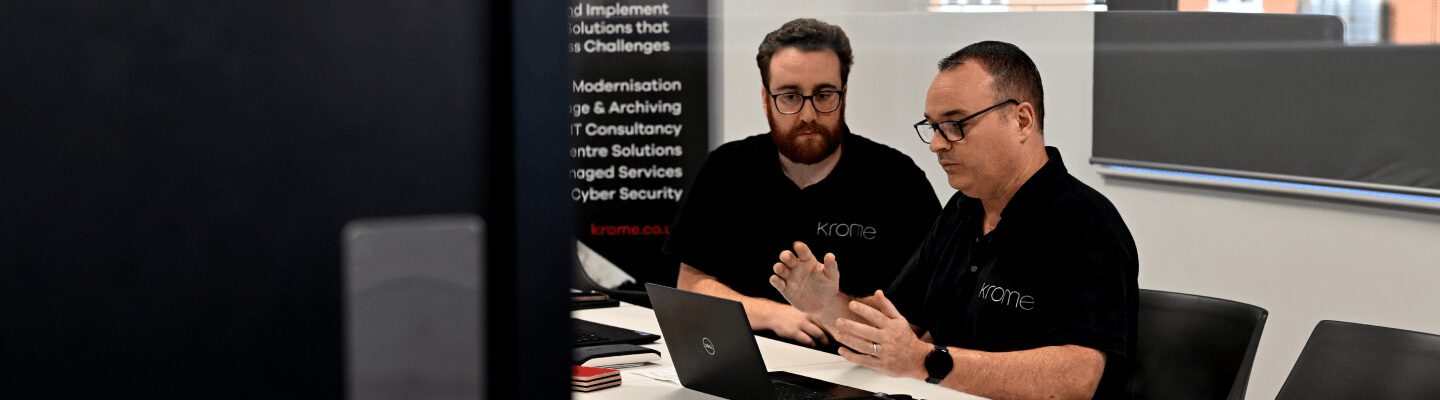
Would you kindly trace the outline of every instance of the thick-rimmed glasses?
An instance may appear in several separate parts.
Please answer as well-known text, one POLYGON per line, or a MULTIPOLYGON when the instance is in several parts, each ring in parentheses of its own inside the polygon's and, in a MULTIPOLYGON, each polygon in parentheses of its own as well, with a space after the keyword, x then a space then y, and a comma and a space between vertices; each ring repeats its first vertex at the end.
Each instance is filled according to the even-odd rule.
POLYGON ((1008 104, 1019 104, 1018 100, 1010 99, 1003 101, 958 120, 943 121, 936 123, 930 123, 926 120, 922 120, 914 125, 915 130, 922 141, 927 144, 931 143, 931 139, 935 133, 940 133, 947 141, 956 142, 963 140, 965 136, 962 127, 964 123, 981 115, 989 111, 1008 104))
POLYGON ((834 90, 821 90, 809 96, 805 96, 798 93, 771 93, 772 102, 779 113, 786 115, 798 114, 803 108, 807 99, 818 113, 827 113, 836 111, 841 103, 842 91, 834 90))

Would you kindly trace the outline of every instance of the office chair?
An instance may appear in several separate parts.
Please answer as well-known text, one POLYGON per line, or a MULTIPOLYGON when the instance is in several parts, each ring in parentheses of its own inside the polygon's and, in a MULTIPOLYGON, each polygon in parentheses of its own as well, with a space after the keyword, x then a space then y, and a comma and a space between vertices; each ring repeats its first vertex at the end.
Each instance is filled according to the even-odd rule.
POLYGON ((1135 399, 1243 399, 1255 354, 1268 313, 1264 308, 1223 299, 1188 294, 1141 289, 1139 299, 1139 313, 1137 321, 1137 343, 1129 389, 1135 399))
POLYGON ((1276 399, 1440 399, 1440 336, 1432 334, 1361 324, 1328 320, 1317 323, 1276 399))

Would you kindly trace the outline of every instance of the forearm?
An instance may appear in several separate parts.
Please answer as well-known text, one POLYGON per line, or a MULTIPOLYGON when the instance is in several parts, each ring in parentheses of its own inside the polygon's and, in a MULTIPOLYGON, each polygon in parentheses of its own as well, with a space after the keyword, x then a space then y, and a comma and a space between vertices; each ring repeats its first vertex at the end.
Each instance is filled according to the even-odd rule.
MULTIPOLYGON (((982 397, 1001 399, 1032 399, 1036 398, 1085 399, 1093 397, 1104 369, 1104 354, 1082 346, 1066 345, 1044 347, 1030 350, 1010 352, 987 352, 950 347, 949 351, 954 362, 953 370, 940 384, 946 387, 982 397)), ((923 367, 918 378, 924 379, 923 367)))
POLYGON ((677 286, 681 289, 736 301, 742 303, 752 329, 766 329, 765 318, 776 311, 776 309, 789 306, 769 299, 749 296, 740 293, 720 282, 714 277, 686 264, 681 263, 677 286))

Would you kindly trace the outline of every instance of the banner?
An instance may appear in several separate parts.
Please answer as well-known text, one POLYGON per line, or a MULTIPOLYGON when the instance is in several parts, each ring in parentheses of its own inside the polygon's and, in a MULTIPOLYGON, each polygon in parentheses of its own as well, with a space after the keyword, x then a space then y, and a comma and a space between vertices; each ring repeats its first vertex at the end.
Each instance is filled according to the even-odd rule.
POLYGON ((679 263, 660 253, 682 196, 706 156, 709 137, 709 92, 708 1, 679 0, 621 1, 581 0, 570 2, 569 48, 574 64, 570 113, 571 156, 575 162, 570 174, 573 185, 569 195, 582 216, 577 239, 642 282, 674 285, 679 263))

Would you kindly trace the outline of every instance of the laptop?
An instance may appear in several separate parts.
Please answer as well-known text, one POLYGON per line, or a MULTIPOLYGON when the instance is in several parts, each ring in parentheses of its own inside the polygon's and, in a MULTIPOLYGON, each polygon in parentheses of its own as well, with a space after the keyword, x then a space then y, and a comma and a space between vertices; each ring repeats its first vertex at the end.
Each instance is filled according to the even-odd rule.
POLYGON ((660 336, 645 332, 633 330, 592 322, 572 317, 573 329, 573 347, 592 346, 611 344, 646 344, 658 340, 660 336))
POLYGON ((871 392, 785 372, 767 372, 756 341, 741 303, 650 283, 647 290, 678 377, 684 387, 712 395, 730 399, 788 400, 793 399, 847 399, 873 397, 871 392))

